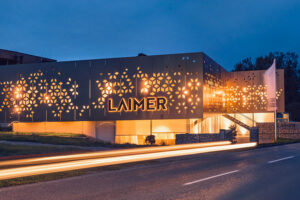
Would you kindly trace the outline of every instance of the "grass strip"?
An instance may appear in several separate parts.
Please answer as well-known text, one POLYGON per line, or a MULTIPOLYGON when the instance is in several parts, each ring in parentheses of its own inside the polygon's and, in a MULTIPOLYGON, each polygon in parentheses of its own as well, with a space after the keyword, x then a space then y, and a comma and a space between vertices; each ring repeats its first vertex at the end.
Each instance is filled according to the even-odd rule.
POLYGON ((148 165, 159 162, 159 161, 154 160, 150 160, 150 161, 139 162, 122 164, 118 165, 115 165, 100 167, 85 169, 77 170, 62 172, 48 174, 38 175, 26 177, 12 179, 6 180, 1 180, 0 183, 0 188, 14 186, 20 185, 29 184, 47 181, 55 180, 72 177, 77 176, 79 176, 91 173, 97 173, 105 171, 114 171, 119 170, 130 167, 141 165, 148 165))
POLYGON ((43 146, 32 146, 24 145, 6 144, 0 144, 0 156, 13 156, 22 155, 35 154, 39 154, 54 153, 67 152, 82 151, 82 149, 80 149, 72 147, 61 147, 43 146))
POLYGON ((0 132, 0 140, 12 141, 27 142, 33 142, 47 144, 66 145, 70 145, 88 147, 115 147, 120 148, 127 147, 125 148, 133 147, 137 147, 141 145, 127 144, 113 144, 106 142, 98 140, 93 139, 81 134, 59 133, 36 133, 4 132, 0 132))

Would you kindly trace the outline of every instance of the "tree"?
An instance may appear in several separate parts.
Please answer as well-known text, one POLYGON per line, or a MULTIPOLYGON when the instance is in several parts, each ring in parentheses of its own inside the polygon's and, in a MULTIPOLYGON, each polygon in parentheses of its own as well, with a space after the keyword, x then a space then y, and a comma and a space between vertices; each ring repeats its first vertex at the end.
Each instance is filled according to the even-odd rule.
POLYGON ((233 71, 243 71, 252 70, 254 69, 254 65, 253 65, 251 57, 250 57, 243 59, 243 60, 235 65, 235 70, 233 71))
POLYGON ((279 52, 272 52, 267 55, 256 58, 255 63, 253 63, 251 58, 247 58, 236 64, 233 71, 259 70, 265 70, 269 68, 273 62, 274 58, 276 59, 276 65, 277 69, 284 69, 285 79, 285 97, 286 111, 291 113, 291 119, 296 121, 300 121, 300 113, 296 111, 300 109, 300 72, 298 62, 298 55, 293 52, 285 52, 287 53, 279 52))
POLYGON ((155 139, 155 135, 148 135, 145 140, 145 143, 148 144, 152 145, 155 144, 156 140, 155 139))
POLYGON ((236 125, 231 125, 229 128, 231 132, 232 138, 232 143, 235 143, 233 144, 237 143, 237 137, 236 139, 237 134, 236 125))

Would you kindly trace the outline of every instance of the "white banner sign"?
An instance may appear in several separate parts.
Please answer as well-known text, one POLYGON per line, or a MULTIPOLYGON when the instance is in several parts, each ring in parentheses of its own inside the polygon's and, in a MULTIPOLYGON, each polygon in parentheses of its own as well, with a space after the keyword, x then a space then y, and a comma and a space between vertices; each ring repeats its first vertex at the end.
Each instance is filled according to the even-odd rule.
POLYGON ((275 58, 273 62, 273 63, 269 69, 267 70, 266 71, 263 76, 264 82, 265 87, 266 85, 267 103, 267 111, 276 111, 276 74, 276 63, 275 58))

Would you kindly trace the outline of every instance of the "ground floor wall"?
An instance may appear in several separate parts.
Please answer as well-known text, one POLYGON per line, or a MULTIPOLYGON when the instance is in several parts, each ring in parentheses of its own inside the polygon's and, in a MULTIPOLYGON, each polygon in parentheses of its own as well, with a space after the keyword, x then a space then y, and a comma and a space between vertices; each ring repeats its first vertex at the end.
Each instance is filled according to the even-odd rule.
MULTIPOLYGON (((199 133, 217 133, 222 129, 227 130, 231 127, 229 126, 235 125, 237 130, 237 138, 238 142, 249 142, 250 138, 250 130, 249 130, 230 120, 224 116, 224 113, 204 113, 204 118, 199 120, 198 127, 199 133)), ((233 117, 239 121, 250 127, 254 127, 257 123, 268 122, 273 122, 274 124, 274 113, 272 112, 268 112, 264 113, 229 113, 228 115, 232 116, 233 117)))
POLYGON ((206 133, 200 134, 176 134, 176 144, 187 144, 196 143, 207 142, 222 141, 226 141, 235 142, 232 130, 220 130, 220 132, 218 133, 204 134, 206 133))
POLYGON ((171 145, 175 144, 176 133, 177 134, 187 133, 190 132, 191 126, 191 119, 165 119, 163 120, 128 120, 116 121, 116 143, 128 143, 141 144, 145 144, 145 140, 147 136, 151 134, 155 135, 156 143, 161 144, 171 145))
MULTIPOLYGON (((296 140, 300 139, 300 122, 281 122, 277 123, 277 137, 281 139, 289 139, 296 140)), ((257 124, 258 132, 258 142, 261 144, 270 143, 274 143, 275 141, 275 127, 274 123, 259 123, 257 124)))
POLYGON ((133 120, 111 121, 88 121, 66 122, 17 122, 13 124, 13 131, 16 132, 47 133, 53 132, 58 133, 67 133, 82 134, 101 140, 108 142, 122 144, 126 143, 137 144, 145 144, 146 137, 151 134, 155 136, 156 140, 156 144, 162 144, 171 145, 175 144, 175 139, 176 134, 190 133, 194 133, 193 124, 195 120, 187 119, 171 119, 169 120, 133 120))
POLYGON ((43 133, 49 133, 53 132, 58 133, 66 133, 83 134, 88 136, 94 138, 108 142, 115 142, 115 121, 78 121, 74 122, 17 122, 13 123, 13 132, 20 132, 43 133))
MULTIPOLYGON (((18 122, 13 124, 13 131, 18 132, 31 132, 40 133, 45 132, 68 133, 72 133, 83 134, 106 142, 117 143, 145 144, 146 137, 149 135, 155 135, 156 140, 156 144, 163 144, 170 145, 175 144, 176 135, 188 133, 193 134, 218 134, 221 129, 228 130, 231 125, 236 125, 238 133, 238 141, 249 141, 250 135, 250 131, 226 118, 223 113, 204 113, 203 118, 193 119, 172 119, 150 120, 128 120, 106 121, 87 121, 65 122, 18 122)), ((257 123, 264 122, 274 122, 274 113, 234 113, 229 115, 237 119, 243 123, 251 127, 256 126, 257 123)))

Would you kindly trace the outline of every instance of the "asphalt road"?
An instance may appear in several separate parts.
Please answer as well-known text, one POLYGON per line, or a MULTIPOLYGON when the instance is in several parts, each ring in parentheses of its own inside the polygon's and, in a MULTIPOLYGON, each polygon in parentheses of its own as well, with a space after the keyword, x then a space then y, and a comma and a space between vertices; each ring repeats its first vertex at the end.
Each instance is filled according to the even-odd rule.
POLYGON ((162 159, 155 163, 143 166, 137 166, 115 171, 98 172, 87 175, 59 180, 33 184, 0 189, 0 200, 20 199, 25 200, 60 200, 73 199, 71 200, 116 199, 136 199, 140 200, 155 199, 228 199, 232 200, 239 199, 300 199, 300 143, 295 144, 244 151, 210 153, 169 159, 162 159))

